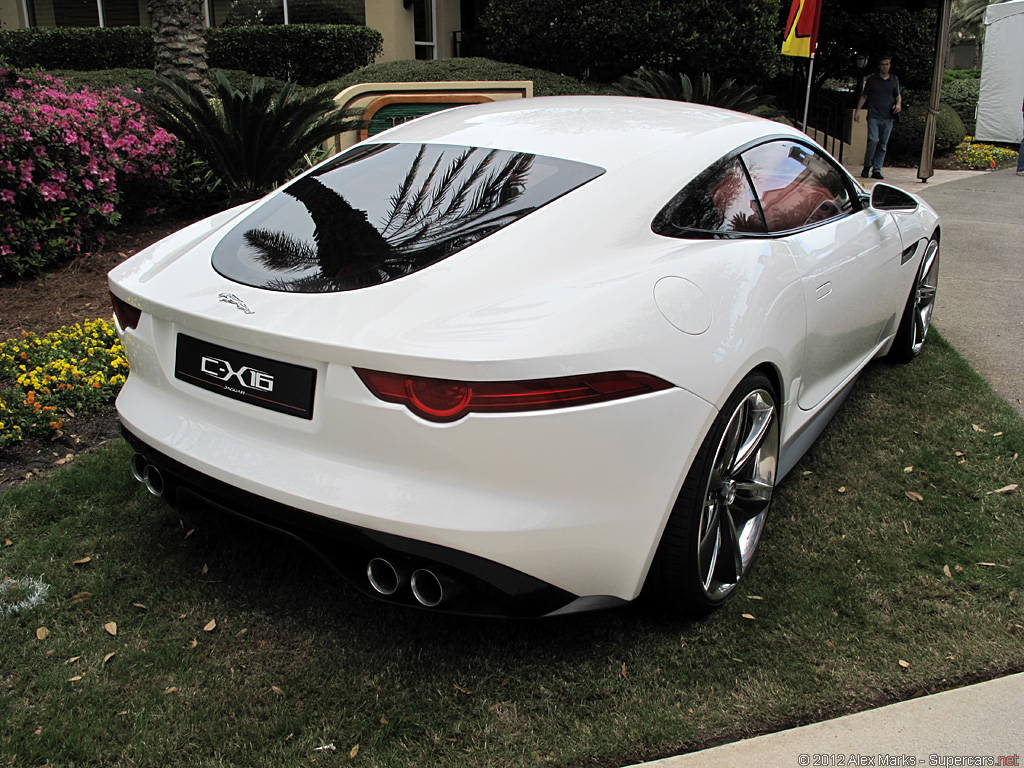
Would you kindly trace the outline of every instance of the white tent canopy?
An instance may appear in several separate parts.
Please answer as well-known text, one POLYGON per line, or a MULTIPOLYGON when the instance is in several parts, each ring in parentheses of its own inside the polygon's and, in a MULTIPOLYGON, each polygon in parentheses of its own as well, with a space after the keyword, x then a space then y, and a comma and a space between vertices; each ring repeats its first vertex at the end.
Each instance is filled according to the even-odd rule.
POLYGON ((986 32, 980 92, 977 116, 976 138, 981 141, 1020 143, 1024 129, 1022 122, 1022 102, 1024 98, 1024 0, 1012 0, 988 6, 985 17, 986 32))

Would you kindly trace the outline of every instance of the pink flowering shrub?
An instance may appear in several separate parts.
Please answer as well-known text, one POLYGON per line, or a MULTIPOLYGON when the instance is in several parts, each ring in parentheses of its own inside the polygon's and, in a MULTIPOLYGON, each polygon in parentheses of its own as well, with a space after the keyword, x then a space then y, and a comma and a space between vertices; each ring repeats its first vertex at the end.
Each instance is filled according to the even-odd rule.
POLYGON ((117 224, 129 197, 137 207, 138 195, 125 193, 140 180, 165 178, 170 172, 169 162, 174 156, 175 138, 153 122, 139 105, 117 92, 72 91, 60 80, 41 73, 20 73, 0 66, 0 280, 32 275, 103 240, 103 230, 117 224))

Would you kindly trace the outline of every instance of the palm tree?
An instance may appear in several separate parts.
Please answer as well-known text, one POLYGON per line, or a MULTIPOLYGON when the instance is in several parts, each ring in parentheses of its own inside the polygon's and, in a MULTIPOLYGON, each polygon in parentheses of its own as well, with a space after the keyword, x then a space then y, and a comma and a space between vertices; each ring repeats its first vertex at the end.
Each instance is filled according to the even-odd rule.
POLYGON ((696 85, 687 74, 672 75, 661 69, 650 69, 642 66, 634 74, 620 77, 611 87, 612 92, 619 95, 666 99, 701 104, 754 114, 758 114, 775 99, 772 95, 758 95, 758 89, 753 86, 738 86, 734 79, 726 79, 715 88, 710 74, 702 72, 696 85))
POLYGON ((149 0, 147 7, 154 35, 155 71, 163 76, 176 71, 193 83, 204 83, 207 72, 205 35, 205 20, 202 0, 149 0))
POLYGON ((359 127, 362 123, 353 114, 340 112, 327 89, 304 89, 289 81, 277 91, 260 78, 254 76, 248 93, 235 89, 220 70, 213 70, 214 100, 210 101, 199 84, 176 72, 156 78, 161 89, 156 96, 139 98, 154 114, 160 125, 175 135, 216 174, 223 179, 233 203, 260 197, 287 179, 294 168, 306 154, 337 134, 359 127))
POLYGON ((454 247, 464 247, 500 227, 505 217, 514 215, 509 209, 522 195, 536 156, 523 153, 509 153, 502 163, 499 151, 467 148, 442 167, 442 154, 423 176, 426 147, 421 146, 401 184, 391 197, 387 213, 375 227, 368 220, 366 212, 353 207, 343 196, 320 181, 315 171, 291 184, 281 192, 302 203, 314 224, 313 245, 285 232, 260 229, 246 230, 242 239, 264 267, 277 273, 302 273, 295 279, 274 278, 263 287, 298 292, 323 292, 350 289, 383 282, 404 275, 442 259, 454 247))

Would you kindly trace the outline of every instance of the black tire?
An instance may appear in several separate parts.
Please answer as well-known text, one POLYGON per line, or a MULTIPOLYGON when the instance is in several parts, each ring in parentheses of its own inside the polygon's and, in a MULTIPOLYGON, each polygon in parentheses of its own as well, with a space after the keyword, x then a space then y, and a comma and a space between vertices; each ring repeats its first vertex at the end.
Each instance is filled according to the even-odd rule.
POLYGON ((909 362, 921 353, 930 324, 935 302, 939 272, 939 243, 937 239, 931 239, 927 246, 912 287, 895 339, 888 355, 891 360, 904 363, 909 362))
POLYGON ((780 446, 778 398, 773 385, 761 372, 747 375, 727 401, 704 440, 683 485, 664 532, 650 574, 655 598, 672 609, 699 615, 717 608, 731 595, 752 564, 774 490, 780 446))

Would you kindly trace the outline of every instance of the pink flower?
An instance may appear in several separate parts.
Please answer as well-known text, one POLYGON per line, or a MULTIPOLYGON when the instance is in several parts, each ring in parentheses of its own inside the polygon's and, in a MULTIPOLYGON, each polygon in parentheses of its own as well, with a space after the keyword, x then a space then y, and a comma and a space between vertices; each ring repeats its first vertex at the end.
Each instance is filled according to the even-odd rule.
POLYGON ((5 189, 0 191, 0 200, 9 203, 13 203, 15 196, 13 190, 5 189))

